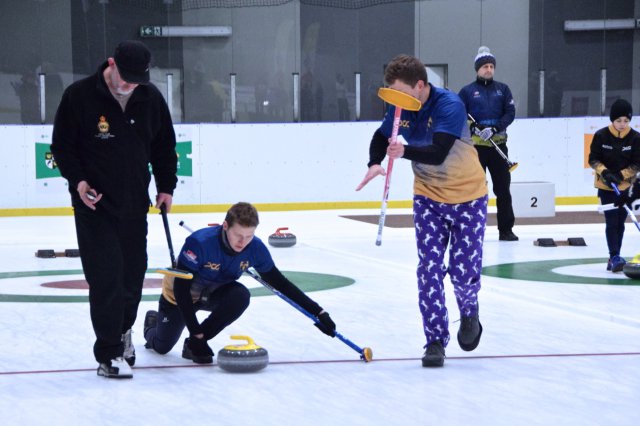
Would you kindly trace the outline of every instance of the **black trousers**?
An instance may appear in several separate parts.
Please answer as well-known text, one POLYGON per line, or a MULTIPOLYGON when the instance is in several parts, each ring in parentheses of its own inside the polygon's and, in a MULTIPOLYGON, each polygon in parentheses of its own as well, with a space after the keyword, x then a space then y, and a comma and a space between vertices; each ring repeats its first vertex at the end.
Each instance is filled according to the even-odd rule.
POLYGON ((76 208, 74 212, 77 236, 84 274, 89 286, 90 315, 96 338, 93 350, 97 362, 107 362, 123 354, 122 334, 133 326, 136 319, 138 307, 141 297, 144 278, 147 267, 147 216, 145 211, 124 219, 114 217, 101 210, 93 211, 81 206, 76 208))
MULTIPOLYGON (((493 146, 489 147, 476 145, 476 149, 478 153, 480 162, 485 172, 489 171, 493 186, 493 192, 496 197, 497 215, 497 224, 499 232, 508 232, 512 230, 515 220, 512 204, 512 198, 510 192, 511 174, 506 162, 493 146)), ((508 149, 505 143, 498 146, 504 154, 508 157, 508 149)))
MULTIPOLYGON (((605 234, 610 258, 620 254, 625 228, 625 223, 627 216, 627 212, 622 206, 621 208, 610 210, 604 212, 605 218, 605 234)), ((613 203, 617 200, 617 195, 612 191, 598 189, 598 195, 603 205, 613 203)))
MULTIPOLYGON (((209 311, 210 315, 201 323, 205 339, 210 340, 218 334, 225 328, 239 318, 249 305, 250 299, 250 292, 245 286, 238 282, 234 281, 219 288, 210 294, 207 302, 198 301, 193 305, 196 312, 200 310, 209 311)), ((161 294, 159 303, 156 327, 148 330, 144 336, 151 348, 161 354, 166 354, 173 348, 178 341, 185 327, 185 323, 179 307, 169 302, 161 294)))

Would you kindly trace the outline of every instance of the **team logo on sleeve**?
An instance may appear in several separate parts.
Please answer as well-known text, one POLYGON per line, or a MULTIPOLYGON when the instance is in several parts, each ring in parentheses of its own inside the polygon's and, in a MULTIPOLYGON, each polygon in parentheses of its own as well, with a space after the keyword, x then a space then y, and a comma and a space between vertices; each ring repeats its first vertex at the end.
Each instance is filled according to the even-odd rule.
POLYGON ((241 261, 240 264, 240 268, 242 271, 246 271, 249 267, 249 261, 241 261))
POLYGON ((191 250, 187 250, 183 252, 183 256, 184 255, 186 259, 195 264, 196 262, 197 264, 197 257, 195 253, 194 254, 191 250))

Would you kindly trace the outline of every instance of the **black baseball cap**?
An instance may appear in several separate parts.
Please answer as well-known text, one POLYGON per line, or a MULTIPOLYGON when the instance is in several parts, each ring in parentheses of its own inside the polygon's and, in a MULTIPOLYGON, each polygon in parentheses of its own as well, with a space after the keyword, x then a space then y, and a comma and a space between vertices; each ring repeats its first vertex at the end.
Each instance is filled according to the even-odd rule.
POLYGON ((118 44, 113 57, 121 77, 125 82, 133 84, 140 84, 144 85, 149 83, 150 78, 149 73, 151 54, 146 45, 139 41, 129 40, 118 44))

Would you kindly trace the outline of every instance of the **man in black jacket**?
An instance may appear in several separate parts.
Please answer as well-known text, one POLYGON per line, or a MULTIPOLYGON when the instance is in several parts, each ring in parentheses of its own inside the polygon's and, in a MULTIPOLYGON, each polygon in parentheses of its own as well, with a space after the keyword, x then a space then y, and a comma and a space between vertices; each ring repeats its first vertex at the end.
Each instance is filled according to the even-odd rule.
POLYGON ((169 212, 176 183, 177 162, 175 133, 168 108, 160 92, 149 80, 150 52, 142 42, 125 40, 117 46, 114 55, 101 65, 95 74, 74 83, 65 90, 55 117, 51 149, 63 177, 68 180, 75 219, 76 230, 84 274, 89 285, 90 314, 95 334, 94 355, 99 364, 98 375, 110 378, 132 378, 131 366, 135 364, 135 351, 131 342, 131 328, 135 322, 147 265, 147 216, 150 203, 148 188, 150 181, 149 163, 152 168, 157 189, 156 207, 163 205, 169 212))

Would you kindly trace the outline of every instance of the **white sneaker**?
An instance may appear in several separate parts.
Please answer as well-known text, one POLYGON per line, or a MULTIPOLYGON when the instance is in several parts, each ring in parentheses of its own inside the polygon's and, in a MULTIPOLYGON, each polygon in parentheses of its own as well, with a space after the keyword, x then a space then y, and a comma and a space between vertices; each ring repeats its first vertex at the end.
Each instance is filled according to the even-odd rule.
POLYGON ((100 363, 97 370, 97 374, 106 378, 132 378, 133 376, 132 371, 130 367, 121 356, 112 360, 108 363, 100 363))
POLYGON ((123 357, 129 366, 133 366, 135 363, 136 357, 135 353, 135 349, 132 343, 132 329, 128 329, 122 336, 122 341, 124 345, 123 357))

